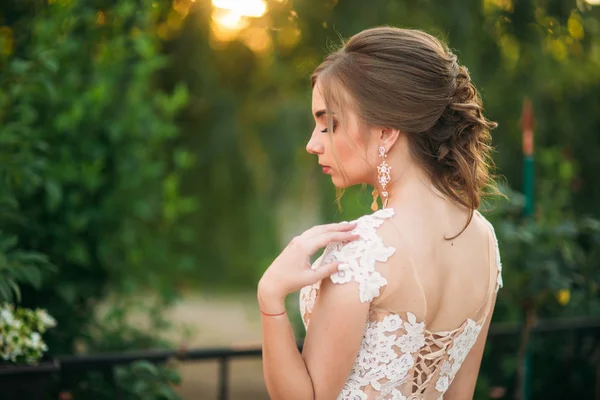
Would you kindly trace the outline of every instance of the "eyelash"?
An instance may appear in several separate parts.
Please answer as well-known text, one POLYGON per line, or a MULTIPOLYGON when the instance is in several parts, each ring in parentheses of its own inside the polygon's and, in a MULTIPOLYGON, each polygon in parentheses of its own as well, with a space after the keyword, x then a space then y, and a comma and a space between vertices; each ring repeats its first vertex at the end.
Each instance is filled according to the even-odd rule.
MULTIPOLYGON (((337 123, 335 121, 333 124, 333 131, 334 133, 337 127, 337 123)), ((323 133, 327 133, 328 132, 328 128, 326 128, 320 131, 323 133)))

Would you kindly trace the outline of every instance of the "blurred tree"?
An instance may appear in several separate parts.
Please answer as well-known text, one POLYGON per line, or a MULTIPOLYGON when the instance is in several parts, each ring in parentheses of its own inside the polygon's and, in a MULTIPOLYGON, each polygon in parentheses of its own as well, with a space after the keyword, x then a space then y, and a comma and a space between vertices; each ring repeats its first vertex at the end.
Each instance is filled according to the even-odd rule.
POLYGON ((22 12, 21 2, 2 3, 4 31, 11 30, 12 34, 4 37, 4 52, 0 61, 1 102, 0 133, 2 140, 3 196, 10 201, 15 218, 2 218, 2 230, 18 240, 19 250, 45 255, 57 268, 57 274, 44 274, 42 288, 23 286, 23 305, 45 306, 58 319, 58 327, 48 341, 51 353, 72 352, 74 340, 85 338, 96 304, 110 291, 132 292, 150 286, 166 296, 173 296, 171 275, 194 264, 184 253, 174 252, 176 245, 192 238, 192 232, 179 225, 181 218, 194 209, 194 200, 180 196, 181 172, 191 165, 192 155, 172 144, 179 131, 173 120, 187 100, 187 91, 180 85, 168 92, 156 89, 155 74, 166 66, 167 59, 160 54, 160 42, 155 32, 171 4, 163 3, 160 8, 150 1, 94 1, 54 1, 48 5, 32 2, 36 6, 22 12), (6 37, 12 37, 12 45, 7 45, 6 37))
MULTIPOLYGON (((493 133, 499 169, 517 189, 521 184, 521 165, 515 159, 521 138, 518 122, 522 97, 531 96, 539 122, 536 138, 540 147, 559 146, 581 165, 573 181, 575 211, 600 215, 597 205, 600 200, 594 172, 598 167, 596 154, 600 149, 598 108, 600 83, 600 35, 599 10, 582 1, 449 0, 443 3, 426 0, 407 2, 376 0, 367 3, 356 1, 268 1, 269 9, 263 16, 233 20, 221 17, 224 10, 213 7, 210 0, 186 3, 183 28, 169 37, 166 52, 177 60, 164 76, 169 86, 182 79, 190 88, 190 102, 180 122, 183 132, 181 142, 198 156, 198 164, 185 176, 184 185, 186 193, 200 199, 202 210, 187 221, 194 227, 202 227, 201 238, 192 250, 202 262, 197 276, 203 281, 251 286, 284 241, 301 228, 333 217, 336 213, 334 190, 327 178, 319 178, 316 161, 303 150, 311 129, 309 75, 330 48, 338 45, 340 36, 347 37, 365 28, 385 24, 424 29, 449 41, 481 90, 489 117, 500 122, 500 127, 493 133)), ((368 211, 368 192, 353 189, 348 192, 340 218, 352 218, 368 211)))

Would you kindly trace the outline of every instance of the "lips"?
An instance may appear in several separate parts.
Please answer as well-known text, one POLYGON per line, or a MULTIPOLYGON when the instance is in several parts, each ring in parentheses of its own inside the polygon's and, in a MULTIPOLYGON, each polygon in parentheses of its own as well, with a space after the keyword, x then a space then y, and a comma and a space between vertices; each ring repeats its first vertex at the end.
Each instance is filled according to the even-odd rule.
POLYGON ((322 168, 323 173, 327 173, 330 172, 331 168, 330 167, 325 165, 319 164, 322 168))

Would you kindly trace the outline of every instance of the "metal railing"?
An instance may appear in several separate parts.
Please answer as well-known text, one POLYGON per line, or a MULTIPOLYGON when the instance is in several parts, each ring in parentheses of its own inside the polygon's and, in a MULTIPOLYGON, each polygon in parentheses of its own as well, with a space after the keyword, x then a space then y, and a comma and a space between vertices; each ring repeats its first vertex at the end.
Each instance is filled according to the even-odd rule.
MULTIPOLYGON (((5 366, 0 369, 0 390, 1 398, 17 399, 26 398, 32 400, 44 399, 48 398, 48 391, 62 394, 62 398, 69 399, 68 395, 72 390, 75 377, 87 372, 101 372, 112 386, 118 400, 123 397, 116 382, 115 373, 115 367, 126 365, 139 361, 145 361, 157 364, 163 364, 170 360, 177 360, 183 362, 203 361, 208 360, 218 361, 218 400, 229 400, 229 384, 230 378, 229 363, 232 359, 260 357, 262 351, 260 345, 251 347, 228 347, 197 349, 134 351, 134 352, 60 356, 35 366, 5 366), (30 388, 31 383, 36 376, 42 376, 48 378, 51 382, 45 386, 43 384, 36 388, 30 388), (23 385, 29 389, 27 397, 19 397, 19 388, 23 389, 23 385), (14 397, 9 396, 7 392, 12 392, 14 397)), ((597 330, 600 335, 600 318, 573 318, 560 320, 540 321, 532 331, 536 334, 564 331, 597 330)), ((489 340, 497 337, 518 335, 522 326, 518 324, 512 324, 499 323, 491 325, 489 333, 489 340)), ((302 349, 302 342, 297 345, 302 349)))

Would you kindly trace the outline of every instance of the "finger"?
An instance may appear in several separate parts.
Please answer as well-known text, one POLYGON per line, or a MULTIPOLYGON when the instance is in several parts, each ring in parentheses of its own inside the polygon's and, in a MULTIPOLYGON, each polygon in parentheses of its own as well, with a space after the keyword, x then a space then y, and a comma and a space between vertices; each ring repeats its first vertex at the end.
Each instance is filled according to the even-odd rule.
POLYGON ((357 226, 357 222, 341 222, 339 223, 335 223, 322 225, 318 225, 304 232, 303 235, 310 238, 323 233, 330 232, 343 232, 353 230, 357 226))
POLYGON ((339 265, 343 263, 340 261, 335 261, 326 264, 315 270, 315 274, 317 275, 319 280, 325 279, 326 278, 339 271, 339 265))
POLYGON ((350 232, 326 232, 311 238, 307 239, 307 249, 311 255, 315 253, 318 249, 325 247, 329 244, 333 242, 347 242, 359 239, 361 235, 350 232))

